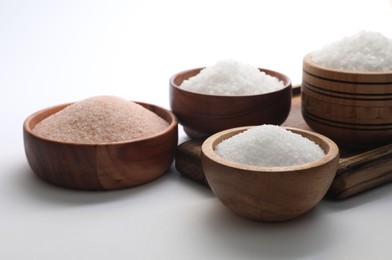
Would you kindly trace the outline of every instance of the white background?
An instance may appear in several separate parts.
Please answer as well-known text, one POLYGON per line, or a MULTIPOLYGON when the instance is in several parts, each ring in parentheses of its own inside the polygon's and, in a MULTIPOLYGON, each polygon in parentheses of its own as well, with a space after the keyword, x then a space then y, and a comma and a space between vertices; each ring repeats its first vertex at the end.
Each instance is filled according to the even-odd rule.
MULTIPOLYGON (((343 201, 324 200, 313 210, 299 219, 283 223, 273 224, 253 222, 233 215, 215 198, 210 190, 179 175, 174 168, 163 177, 151 183, 130 189, 110 192, 86 192, 63 189, 44 183, 34 175, 28 166, 23 150, 22 127, 24 119, 33 112, 49 106, 103 94, 115 95, 131 100, 147 102, 169 108, 168 80, 174 73, 190 68, 210 65, 219 60, 229 58, 261 67, 276 70, 288 75, 295 84, 301 82, 302 56, 329 42, 362 30, 375 30, 392 37, 392 3, 387 0, 295 0, 253 1, 249 0, 147 1, 85 1, 81 0, 57 1, 12 1, 0 0, 0 111, 1 115, 0 184, 0 259, 392 259, 392 217, 392 185, 386 185, 343 201)), ((180 142, 186 139, 180 126, 180 142)))

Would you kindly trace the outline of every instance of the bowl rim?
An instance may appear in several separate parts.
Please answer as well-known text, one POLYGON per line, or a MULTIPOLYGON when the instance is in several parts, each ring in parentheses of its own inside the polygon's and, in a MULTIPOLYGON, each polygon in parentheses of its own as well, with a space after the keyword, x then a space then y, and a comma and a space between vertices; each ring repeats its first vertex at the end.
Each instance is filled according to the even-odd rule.
POLYGON ((392 74, 392 70, 384 71, 359 71, 340 69, 332 68, 320 65, 313 61, 312 56, 313 55, 314 51, 305 55, 303 59, 303 62, 308 64, 320 70, 324 70, 324 71, 337 73, 354 76, 356 75, 373 76, 391 75, 392 74))
POLYGON ((187 73, 194 71, 202 71, 200 70, 207 68, 205 67, 197 67, 195 68, 189 69, 181 71, 171 76, 169 82, 171 87, 175 88, 186 93, 189 93, 200 96, 210 97, 231 98, 231 99, 247 97, 251 97, 267 95, 285 91, 289 88, 291 89, 292 87, 292 83, 290 78, 286 75, 280 72, 263 68, 257 68, 261 71, 266 73, 267 75, 272 76, 270 73, 276 74, 279 75, 279 81, 283 81, 284 85, 284 87, 280 89, 277 90, 264 93, 255 94, 239 95, 214 95, 196 92, 182 88, 179 85, 175 84, 175 79, 181 75, 187 73))
POLYGON ((325 136, 315 132, 298 128, 292 127, 288 127, 278 126, 287 130, 292 131, 298 134, 305 133, 314 136, 322 141, 328 145, 329 151, 321 158, 317 160, 302 164, 286 166, 264 166, 250 165, 231 161, 223 158, 214 152, 214 147, 216 140, 222 136, 226 135, 230 133, 235 132, 240 133, 248 129, 252 128, 257 126, 242 126, 221 131, 209 137, 203 142, 201 152, 202 150, 202 155, 207 157, 211 160, 219 164, 233 169, 244 170, 249 172, 258 173, 294 172, 298 171, 311 169, 319 166, 324 165, 332 161, 337 157, 339 157, 339 149, 336 143, 329 138, 325 136))
POLYGON ((159 106, 149 103, 137 101, 131 101, 143 106, 145 108, 156 114, 155 112, 145 107, 146 106, 152 106, 160 109, 166 113, 170 117, 170 122, 164 119, 169 125, 163 130, 151 135, 145 137, 122 141, 117 142, 97 143, 85 143, 69 142, 61 141, 53 139, 46 138, 39 135, 35 134, 29 126, 30 122, 37 116, 41 114, 46 111, 58 108, 60 109, 44 118, 39 121, 40 122, 48 117, 70 105, 77 102, 71 102, 55 105, 41 109, 28 116, 24 121, 23 126, 23 130, 28 134, 36 138, 45 142, 55 143, 65 145, 83 146, 90 147, 97 147, 121 145, 142 142, 147 140, 151 140, 168 133, 172 131, 176 128, 178 124, 178 120, 175 114, 169 110, 159 106))

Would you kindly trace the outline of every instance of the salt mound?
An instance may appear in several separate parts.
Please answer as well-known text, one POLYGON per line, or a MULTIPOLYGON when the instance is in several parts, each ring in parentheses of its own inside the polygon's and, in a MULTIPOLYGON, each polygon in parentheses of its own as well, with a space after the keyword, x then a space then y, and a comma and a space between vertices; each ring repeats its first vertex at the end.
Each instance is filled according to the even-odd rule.
POLYGON ((261 94, 275 91, 284 88, 284 83, 277 78, 271 76, 259 71, 259 69, 250 65, 231 60, 222 60, 211 66, 205 68, 197 75, 186 80, 184 80, 180 87, 187 90, 203 94, 216 95, 235 96, 261 94))
POLYGON ((149 110, 134 102, 117 97, 109 96, 97 96, 73 103, 65 108, 41 121, 34 127, 33 131, 36 135, 53 140, 66 142, 88 144, 97 144, 127 141, 139 138, 150 136, 164 130, 168 127, 168 123, 163 119, 149 110))
POLYGON ((269 167, 276 167, 298 165, 317 160, 321 158, 325 155, 324 151, 314 142, 297 134, 278 126, 270 125, 263 125, 251 128, 243 132, 233 136, 217 144, 215 151, 221 157, 234 162, 250 165, 269 167))
POLYGON ((311 54, 313 61, 317 64, 326 67, 351 71, 392 71, 392 40, 377 32, 365 31, 361 31, 358 33, 329 44, 319 50, 315 51, 311 54))

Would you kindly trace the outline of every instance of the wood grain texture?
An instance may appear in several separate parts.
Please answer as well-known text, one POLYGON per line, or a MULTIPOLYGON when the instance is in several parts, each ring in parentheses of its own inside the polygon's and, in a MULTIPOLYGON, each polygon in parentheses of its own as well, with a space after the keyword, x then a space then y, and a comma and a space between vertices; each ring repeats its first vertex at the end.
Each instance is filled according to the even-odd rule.
POLYGON ((241 126, 264 124, 282 124, 287 117, 290 109, 291 97, 291 82, 288 77, 280 73, 263 69, 259 69, 267 74, 278 78, 283 81, 286 87, 281 90, 269 93, 257 95, 237 96, 222 96, 201 94, 185 90, 179 87, 183 81, 198 74, 202 68, 198 68, 178 73, 170 78, 170 103, 171 109, 176 115, 181 125, 183 125, 186 132, 191 138, 198 138, 202 136, 207 136, 225 129, 241 126))
POLYGON ((205 139, 203 137, 198 139, 194 139, 183 143, 178 146, 176 151, 175 158, 175 166, 177 170, 185 176, 195 181, 203 184, 208 185, 205 176, 204 172, 202 168, 200 156, 201 156, 201 146, 205 139))
MULTIPOLYGON (((339 146, 340 152, 340 158, 338 170, 334 180, 328 192, 328 197, 335 199, 344 199, 388 183, 392 180, 392 144, 388 144, 372 148, 358 148, 339 146)), ((180 173, 196 181, 204 179, 204 173, 202 169, 194 170, 193 169, 200 167, 200 148, 195 144, 189 146, 187 141, 181 144, 181 149, 178 150, 176 156, 180 156, 183 151, 193 156, 180 158, 180 160, 187 160, 179 164, 188 165, 189 167, 176 168, 180 173)), ((287 119, 282 125, 304 129, 311 130, 302 117, 301 108, 301 96, 297 88, 293 88, 296 90, 293 94, 292 105, 290 113, 287 119)), ((203 180, 201 184, 207 184, 203 180)))
POLYGON ((350 72, 339 70, 335 70, 321 67, 313 63, 310 54, 304 57, 303 66, 302 99, 302 112, 305 120, 310 127, 316 131, 330 137, 340 144, 361 147, 371 147, 392 142, 392 72, 350 72))
POLYGON ((171 112, 156 106, 144 103, 138 103, 152 111, 167 121, 170 125, 165 131, 151 137, 123 142, 94 145, 57 142, 39 137, 32 133, 34 126, 43 119, 65 107, 70 104, 60 105, 42 110, 32 115, 25 120, 23 129, 25 153, 29 164, 34 173, 47 182, 67 188, 87 190, 109 190, 125 188, 145 183, 156 179, 168 170, 174 158, 174 154, 178 141, 177 119, 171 112))
POLYGON ((323 158, 306 164, 281 167, 263 167, 240 164, 225 160, 216 154, 214 150, 216 145, 222 141, 249 128, 250 127, 241 127, 220 132, 208 138, 202 145, 201 162, 208 182, 213 192, 226 206, 239 215, 254 220, 270 222, 286 221, 298 217, 312 208, 324 197, 332 182, 336 173, 339 157, 339 150, 335 143, 326 137, 313 132, 300 129, 288 128, 287 129, 319 144, 326 154, 323 158))
POLYGON ((342 199, 389 182, 392 180, 392 145, 390 144, 360 153, 351 155, 341 159, 339 165, 337 175, 329 191, 329 196, 342 199))

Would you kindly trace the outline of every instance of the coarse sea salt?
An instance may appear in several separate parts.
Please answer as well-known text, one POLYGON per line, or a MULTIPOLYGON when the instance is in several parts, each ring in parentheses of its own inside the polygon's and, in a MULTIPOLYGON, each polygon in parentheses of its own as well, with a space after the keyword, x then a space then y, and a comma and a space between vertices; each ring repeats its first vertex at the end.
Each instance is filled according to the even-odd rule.
POLYGON ((361 31, 351 36, 346 37, 331 43, 318 50, 311 53, 312 60, 317 64, 326 67, 351 71, 369 71, 371 72, 392 71, 392 39, 386 37, 382 34, 378 32, 366 31, 361 31))
POLYGON ((132 140, 150 136, 162 131, 168 127, 168 123, 163 119, 154 113, 140 105, 134 102, 117 97, 111 96, 96 96, 80 101, 74 103, 41 121, 33 129, 33 133, 42 137, 53 140, 71 143, 90 144, 98 144, 119 142, 132 140))
POLYGON ((215 152, 224 159, 235 162, 249 165, 269 167, 277 167, 298 165, 314 161, 322 158, 325 154, 323 150, 315 143, 309 139, 278 126, 272 125, 260 125, 247 130, 222 141, 215 148, 215 152))
POLYGON ((215 95, 234 96, 251 95, 267 93, 279 90, 285 87, 284 83, 277 78, 266 74, 265 72, 262 72, 257 68, 250 65, 231 60, 222 60, 211 66, 207 67, 200 71, 200 73, 195 76, 183 81, 180 87, 190 91, 204 94, 215 95))

